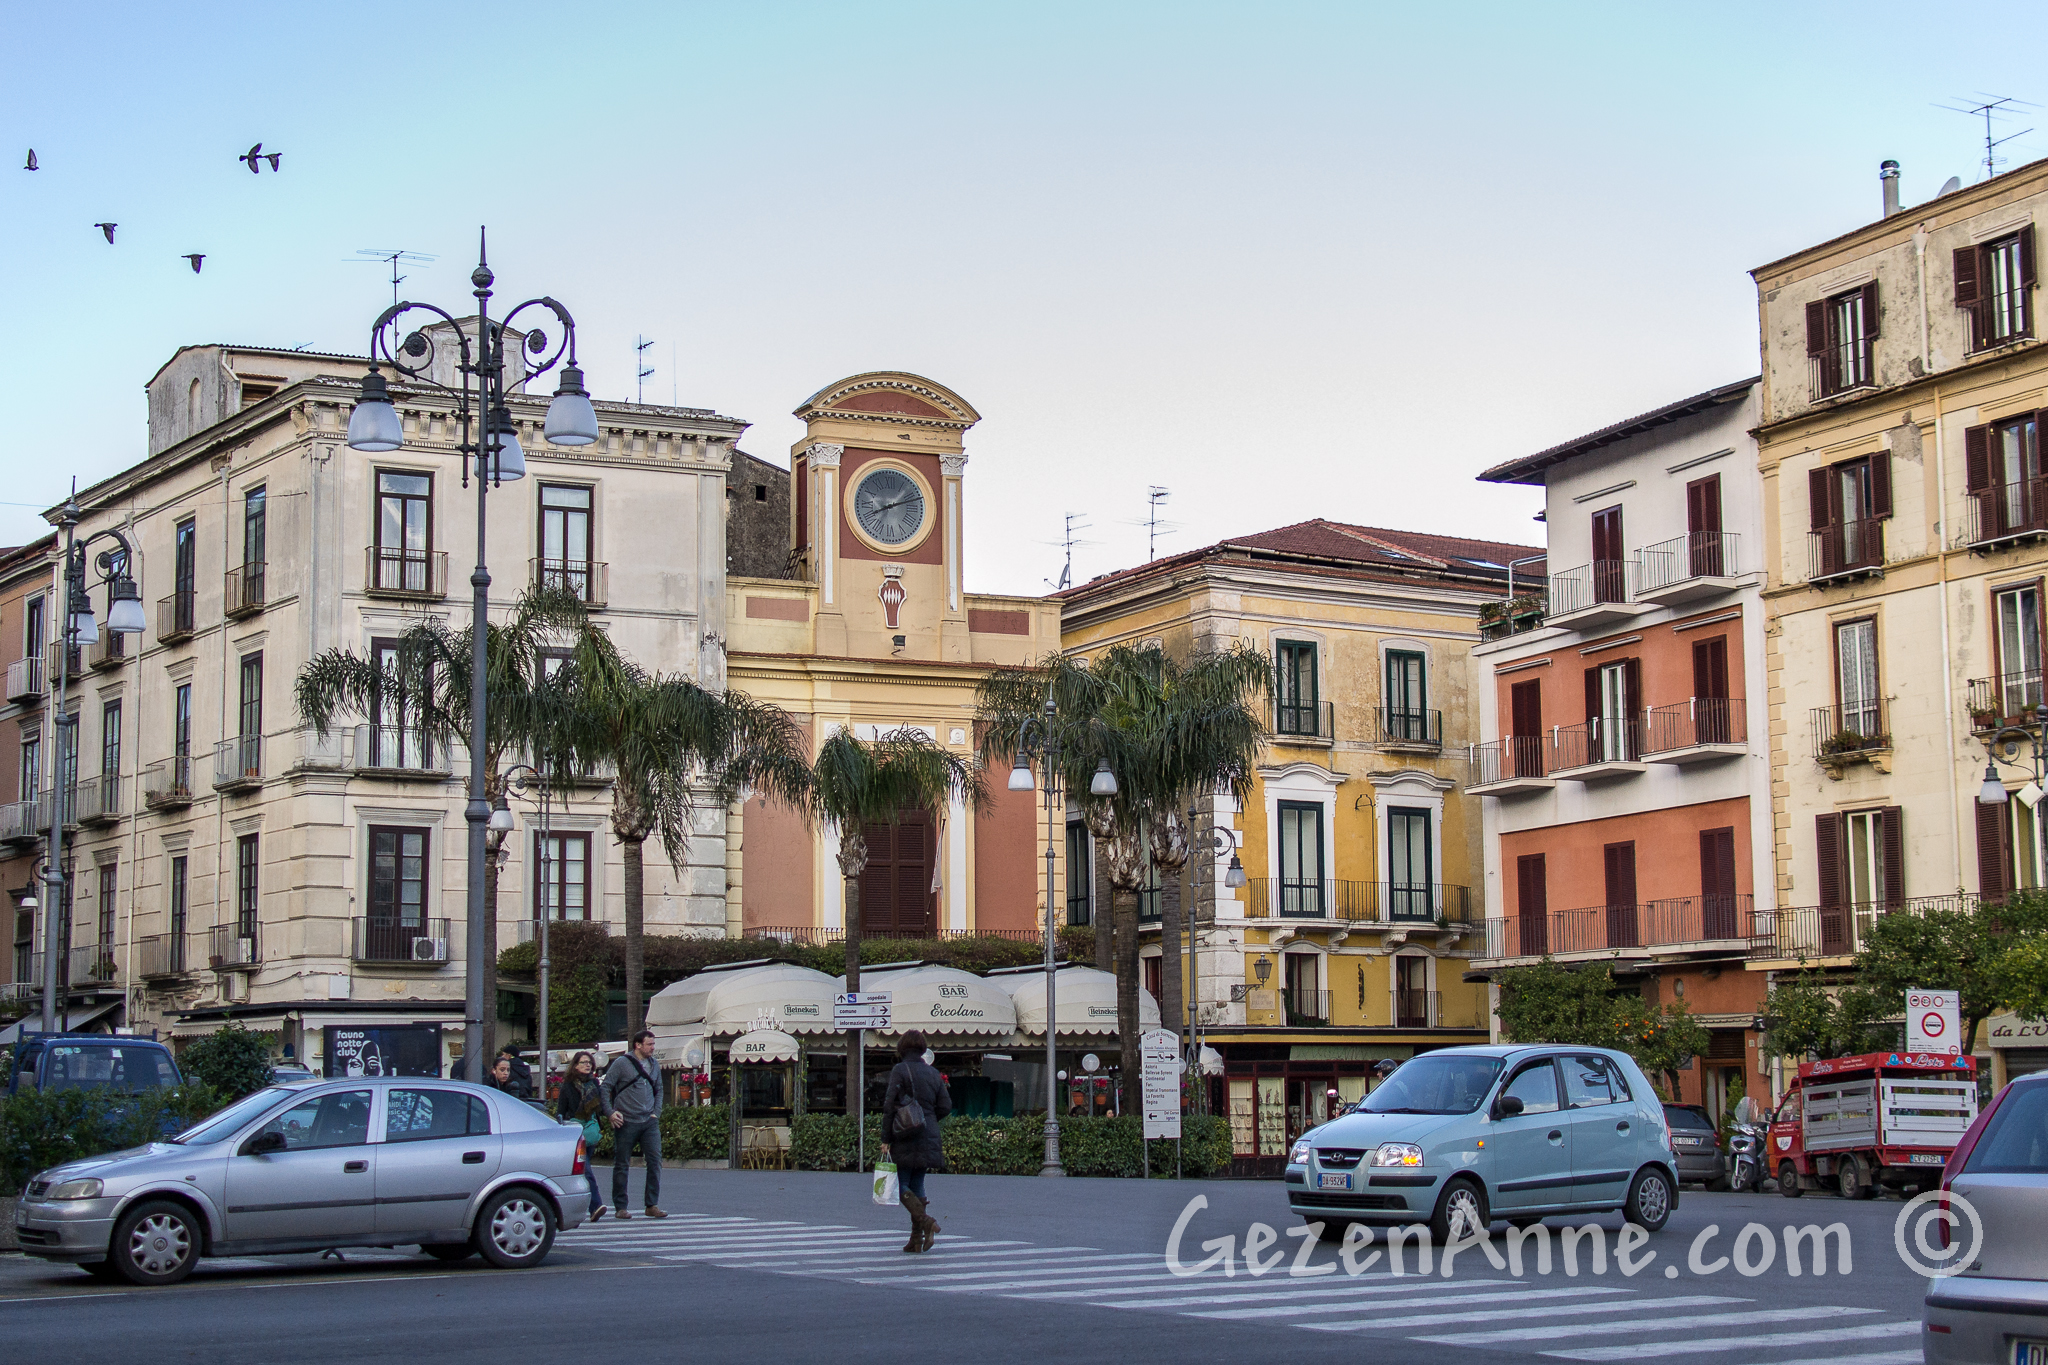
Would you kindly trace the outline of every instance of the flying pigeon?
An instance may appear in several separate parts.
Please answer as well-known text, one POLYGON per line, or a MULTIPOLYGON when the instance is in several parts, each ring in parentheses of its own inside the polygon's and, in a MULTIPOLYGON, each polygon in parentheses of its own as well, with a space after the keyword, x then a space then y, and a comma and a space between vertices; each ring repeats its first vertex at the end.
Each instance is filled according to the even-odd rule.
POLYGON ((238 157, 237 160, 247 164, 252 174, 260 173, 261 162, 268 160, 273 171, 278 171, 282 153, 264 153, 260 141, 246 153, 238 157))
POLYGON ((31 147, 28 151, 24 169, 31 171, 39 169, 37 158, 33 149, 31 147))
POLYGON ((201 265, 206 256, 202 253, 187 254, 183 258, 190 263, 193 273, 198 274, 201 270, 201 265))
POLYGON ((93 225, 102 231, 108 244, 114 244, 116 224, 112 222, 100 222, 93 225))
POLYGON ((268 153, 265 158, 269 161, 271 170, 276 173, 280 168, 281 153, 268 153))

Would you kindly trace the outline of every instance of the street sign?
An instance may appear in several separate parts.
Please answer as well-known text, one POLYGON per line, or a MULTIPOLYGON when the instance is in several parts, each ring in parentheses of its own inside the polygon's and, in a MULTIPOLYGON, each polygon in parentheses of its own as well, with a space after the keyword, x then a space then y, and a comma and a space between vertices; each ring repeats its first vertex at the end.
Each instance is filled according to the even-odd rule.
POLYGON ((867 1029, 887 1031, 891 1024, 892 992, 842 992, 835 995, 833 1023, 836 1029, 844 1030, 867 1029))
POLYGON ((1959 993, 1955 991, 1911 990, 1906 996, 1907 1050, 1911 1052, 1958 1056, 1962 1050, 1959 993))
POLYGON ((1183 1068, 1177 1035, 1168 1030, 1156 1029, 1145 1032, 1140 1038, 1143 1124, 1143 1137, 1148 1138, 1181 1137, 1180 1073, 1183 1068))
POLYGON ((835 994, 835 1006, 851 1006, 872 1005, 889 1006, 892 1002, 892 991, 855 993, 845 992, 835 994))

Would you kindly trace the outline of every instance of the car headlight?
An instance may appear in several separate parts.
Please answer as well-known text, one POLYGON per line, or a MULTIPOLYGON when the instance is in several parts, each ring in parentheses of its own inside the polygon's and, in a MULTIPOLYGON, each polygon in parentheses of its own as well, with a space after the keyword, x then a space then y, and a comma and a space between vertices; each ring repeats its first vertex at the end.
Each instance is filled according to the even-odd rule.
POLYGON ((1305 1138, 1296 1142, 1290 1151, 1289 1164, 1296 1165, 1304 1165, 1308 1163, 1310 1155, 1311 1143, 1305 1138))
POLYGON ((1419 1166, 1423 1164, 1423 1154, 1418 1145, 1407 1143, 1385 1143, 1375 1150, 1371 1164, 1376 1167, 1419 1166))
POLYGON ((45 1198, 52 1200, 79 1200, 100 1198, 103 1191, 103 1182, 96 1178, 69 1180, 56 1185, 49 1190, 45 1198))

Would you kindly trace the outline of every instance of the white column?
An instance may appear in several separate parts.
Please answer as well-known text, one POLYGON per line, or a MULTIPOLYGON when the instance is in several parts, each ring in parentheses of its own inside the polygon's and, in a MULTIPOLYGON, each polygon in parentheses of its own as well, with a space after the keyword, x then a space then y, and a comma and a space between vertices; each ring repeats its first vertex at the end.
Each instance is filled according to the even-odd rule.
POLYGON ((967 459, 965 454, 941 455, 944 491, 945 538, 943 547, 946 572, 947 610, 956 614, 961 608, 962 556, 961 497, 962 477, 967 459))
POLYGON ((837 490, 838 472, 844 451, 842 444, 814 443, 807 448, 814 502, 812 513, 822 606, 836 606, 836 578, 838 499, 837 490))
POLYGON ((961 795, 957 793, 949 799, 946 817, 944 891, 946 906, 946 927, 953 931, 964 931, 967 927, 967 890, 969 875, 967 860, 967 821, 969 817, 961 795))

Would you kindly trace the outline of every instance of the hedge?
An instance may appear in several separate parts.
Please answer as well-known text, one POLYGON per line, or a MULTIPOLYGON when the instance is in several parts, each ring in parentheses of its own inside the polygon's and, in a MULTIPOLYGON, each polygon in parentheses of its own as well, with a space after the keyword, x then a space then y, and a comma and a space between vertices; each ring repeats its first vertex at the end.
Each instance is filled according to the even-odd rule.
MULTIPOLYGON (((954 1116, 941 1123, 948 1172, 958 1174, 1036 1175, 1044 1160, 1043 1117, 1034 1115, 1012 1118, 954 1116)), ((1143 1174, 1145 1158, 1140 1149, 1141 1120, 1134 1116, 1117 1117, 1065 1117, 1060 1120, 1061 1161, 1069 1175, 1136 1178, 1143 1174)), ((854 1168, 852 1121, 844 1115, 814 1114, 797 1118, 792 1125, 791 1162, 798 1169, 844 1171, 854 1168)), ((1183 1115, 1182 1175, 1198 1177, 1218 1173, 1230 1164, 1231 1142, 1227 1121, 1218 1115, 1183 1115)), ((1155 1176, 1173 1175, 1175 1145, 1172 1139, 1153 1139, 1149 1145, 1151 1169, 1155 1176)), ((879 1115, 867 1115, 867 1161, 870 1169, 882 1149, 879 1115)))
MULTIPOLYGON (((661 1111, 660 1120, 662 1156, 664 1161, 711 1160, 728 1160, 730 1129, 729 1107, 722 1105, 712 1106, 668 1106, 661 1111)), ((614 1134, 608 1125, 601 1124, 602 1132, 594 1150, 589 1153, 590 1160, 605 1162, 612 1161, 614 1134)))
POLYGON ((227 1097, 202 1082, 194 1081, 175 1088, 148 1091, 132 1096, 85 1089, 26 1090, 0 1101, 0 1197, 15 1196, 30 1177, 53 1166, 162 1139, 167 1132, 181 1129, 222 1107, 227 1097))

